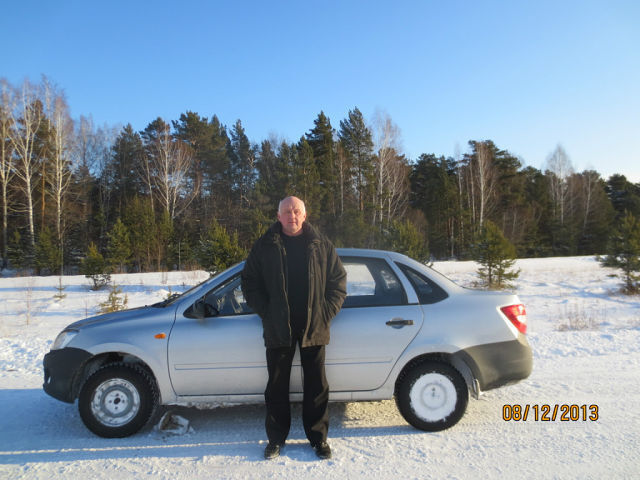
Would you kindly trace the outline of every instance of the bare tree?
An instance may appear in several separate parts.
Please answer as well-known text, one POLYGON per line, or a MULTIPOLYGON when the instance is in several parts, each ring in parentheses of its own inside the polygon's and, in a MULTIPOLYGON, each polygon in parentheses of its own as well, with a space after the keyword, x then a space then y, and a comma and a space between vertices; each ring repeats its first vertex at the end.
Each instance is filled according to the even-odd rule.
POLYGON ((547 174, 549 181, 555 217, 559 221, 560 225, 564 225, 568 200, 570 192, 568 179, 574 171, 570 160, 566 152, 562 146, 558 145, 554 151, 547 159, 547 174))
POLYGON ((92 170, 94 170, 97 163, 97 159, 95 155, 97 144, 97 140, 94 130, 93 120, 89 117, 80 116, 74 136, 75 136, 73 155, 73 162, 77 175, 78 189, 73 199, 74 203, 80 206, 81 216, 80 222, 85 226, 82 229, 85 245, 89 245, 90 242, 88 221, 91 215, 91 203, 90 198, 92 175, 92 170))
MULTIPOLYGON (((458 212, 463 212, 463 183, 462 185, 463 172, 461 166, 461 156, 459 144, 457 142, 454 149, 454 155, 456 168, 456 172, 458 192, 458 212)), ((461 245, 464 245, 465 239, 464 233, 465 233, 464 215, 458 214, 457 217, 459 233, 460 236, 459 240, 461 245)), ((454 251, 455 239, 454 234, 455 230, 454 225, 451 225, 450 249, 450 255, 452 259, 454 256, 454 251)))
POLYGON ((394 155, 388 164, 386 170, 385 180, 386 198, 386 216, 387 226, 391 221, 391 219, 403 217, 408 207, 410 186, 409 181, 409 175, 410 167, 405 157, 398 155, 394 155))
POLYGON ((576 173, 569 177, 569 190, 572 192, 570 198, 576 198, 575 212, 576 216, 582 218, 576 218, 576 223, 580 220, 582 237, 586 235, 589 227, 589 223, 596 214, 598 207, 598 191, 602 192, 601 179, 600 174, 593 170, 586 170, 581 173, 576 173))
POLYGON ((2 201, 2 268, 6 268, 8 259, 8 220, 10 199, 9 196, 9 186, 15 174, 13 163, 14 148, 10 140, 10 136, 13 125, 12 113, 15 107, 14 103, 15 99, 14 91, 3 77, 0 81, 0 186, 2 201))
MULTIPOLYGON (((72 196, 69 200, 79 207, 81 214, 80 223, 86 225, 83 229, 84 245, 89 245, 90 239, 89 220, 96 212, 92 211, 91 191, 93 187, 93 182, 97 180, 98 208, 105 215, 109 211, 112 189, 107 186, 109 178, 108 172, 113 156, 112 148, 121 126, 109 127, 107 126, 96 128, 91 117, 80 116, 79 120, 74 123, 76 127, 74 135, 72 158, 73 169, 76 173, 78 188, 72 190, 72 196)), ((107 219, 103 218, 102 224, 107 223, 107 219)), ((101 232, 99 237, 103 237, 104 232, 101 232)))
POLYGON ((35 248, 35 235, 33 194, 35 190, 39 166, 39 161, 35 151, 38 132, 45 119, 38 88, 25 79, 18 95, 17 107, 12 111, 11 121, 14 127, 10 130, 10 137, 16 154, 15 175, 20 182, 18 188, 23 195, 24 206, 27 216, 30 247, 35 248))
MULTIPOLYGON (((390 208, 392 201, 389 197, 389 182, 396 179, 392 179, 390 170, 392 162, 396 159, 399 148, 400 131, 396 124, 394 124, 389 115, 385 112, 379 110, 375 112, 374 121, 374 147, 377 153, 374 159, 374 165, 376 173, 375 206, 373 222, 374 226, 377 220, 382 227, 385 210, 385 202, 390 208)), ((387 216, 387 222, 391 219, 387 216)))
MULTIPOLYGON (((99 239, 106 238, 107 226, 110 223, 109 214, 112 208, 114 192, 112 185, 115 181, 117 174, 114 164, 114 149, 121 126, 98 128, 94 130, 93 123, 89 122, 85 126, 84 134, 93 139, 77 144, 87 151, 82 154, 86 161, 86 165, 90 171, 95 171, 97 178, 97 197, 99 210, 102 215, 102 220, 100 226, 99 239)), ((80 160, 80 165, 83 165, 83 160, 80 160)))
POLYGON ((476 145, 477 169, 477 178, 476 176, 479 206, 479 213, 478 222, 480 227, 483 226, 485 218, 489 212, 491 200, 494 194, 495 186, 495 178, 493 164, 493 157, 488 142, 478 142, 476 145))
POLYGON ((151 185, 159 203, 172 220, 182 213, 189 205, 197 195, 199 190, 199 185, 189 185, 189 173, 194 161, 191 149, 182 142, 173 138, 168 128, 160 132, 151 149, 150 167, 148 172, 151 185))
POLYGON ((55 208, 55 218, 56 238, 62 262, 63 252, 66 204, 69 187, 72 176, 72 154, 73 123, 69 115, 68 106, 62 93, 55 88, 46 78, 43 83, 45 104, 47 115, 52 128, 53 143, 50 157, 49 166, 45 179, 48 185, 48 194, 52 197, 55 208))
POLYGON ((147 191, 150 201, 151 212, 155 217, 154 187, 155 183, 154 178, 153 166, 154 162, 153 157, 156 153, 157 150, 161 150, 157 145, 157 139, 156 141, 141 157, 139 162, 136 166, 140 173, 147 191))
POLYGON ((350 174, 350 169, 347 156, 342 145, 338 143, 337 146, 337 151, 335 165, 337 181, 338 181, 339 195, 339 214, 341 217, 344 213, 345 193, 345 185, 350 174))

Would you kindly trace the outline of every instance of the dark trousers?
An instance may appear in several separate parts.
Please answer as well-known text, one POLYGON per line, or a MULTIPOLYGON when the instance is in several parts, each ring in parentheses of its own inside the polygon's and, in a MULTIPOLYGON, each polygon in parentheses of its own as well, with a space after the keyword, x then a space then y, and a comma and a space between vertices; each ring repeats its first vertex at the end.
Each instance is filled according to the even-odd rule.
MULTIPOLYGON (((300 348, 302 365, 304 378, 303 383, 303 423, 306 435, 311 444, 316 444, 326 441, 328 430, 328 406, 329 388, 325 373, 325 346, 316 346, 314 347, 300 348)), ((288 436, 291 420, 289 389, 291 368, 296 346, 280 348, 267 348, 266 353, 269 378, 265 392, 265 399, 267 412, 265 425, 269 442, 283 444, 288 436)))

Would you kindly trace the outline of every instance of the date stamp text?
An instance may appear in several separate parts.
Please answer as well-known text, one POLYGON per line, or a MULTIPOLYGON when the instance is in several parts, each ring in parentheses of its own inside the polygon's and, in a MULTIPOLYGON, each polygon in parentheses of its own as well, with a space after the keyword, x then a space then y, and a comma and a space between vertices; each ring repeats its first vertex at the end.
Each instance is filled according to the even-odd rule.
POLYGON ((502 415, 504 421, 520 421, 525 422, 529 420, 535 421, 550 422, 560 421, 565 422, 576 422, 580 421, 585 422, 589 421, 596 422, 599 418, 599 409, 598 405, 594 404, 589 405, 585 404, 580 405, 576 404, 557 404, 553 405, 547 404, 503 404, 502 415))

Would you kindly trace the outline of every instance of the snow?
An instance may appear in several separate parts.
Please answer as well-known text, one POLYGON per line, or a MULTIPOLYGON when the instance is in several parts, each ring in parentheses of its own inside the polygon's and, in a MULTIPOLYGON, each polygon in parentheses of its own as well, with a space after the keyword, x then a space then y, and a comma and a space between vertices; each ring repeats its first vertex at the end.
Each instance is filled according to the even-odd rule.
MULTIPOLYGON (((234 479, 257 478, 299 479, 478 478, 639 478, 640 464, 640 368, 640 297, 623 296, 618 291, 620 280, 611 276, 615 271, 601 267, 593 256, 518 260, 521 273, 515 287, 528 312, 528 337, 534 352, 534 369, 530 378, 518 384, 484 393, 479 400, 471 399, 465 416, 456 426, 443 432, 425 433, 409 427, 396 410, 394 401, 330 404, 330 440, 334 459, 319 462, 306 442, 300 419, 300 406, 294 406, 292 432, 281 457, 266 462, 262 457, 265 442, 263 405, 232 406, 210 410, 171 406, 172 413, 189 421, 188 432, 177 436, 149 425, 136 435, 123 439, 102 439, 90 433, 81 422, 75 405, 61 403, 42 392, 42 359, 59 331, 67 324, 95 313, 109 292, 92 292, 84 276, 62 277, 65 299, 55 300, 59 277, 26 277, 0 278, 0 403, 4 408, 0 420, 0 478, 109 478, 234 479), (545 405, 598 405, 598 420, 534 421, 531 409, 527 421, 503 421, 503 405, 517 405, 541 408, 545 405)), ((128 306, 134 307, 162 300, 170 292, 180 292, 207 277, 206 272, 172 272, 112 276, 128 297, 128 306)), ((474 262, 437 262, 433 267, 464 286, 477 281, 474 262)))

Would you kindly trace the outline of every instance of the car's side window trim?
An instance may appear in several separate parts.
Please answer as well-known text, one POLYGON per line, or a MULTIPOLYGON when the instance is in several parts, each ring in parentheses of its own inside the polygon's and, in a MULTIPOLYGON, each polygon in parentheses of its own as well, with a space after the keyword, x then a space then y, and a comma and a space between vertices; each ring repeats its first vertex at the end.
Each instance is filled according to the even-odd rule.
POLYGON ((434 304, 444 300, 450 296, 446 291, 430 278, 413 268, 399 262, 395 262, 407 279, 408 279, 416 293, 418 300, 421 305, 425 305, 434 304), (421 288, 416 282, 415 277, 417 277, 427 285, 431 290, 431 292, 421 292, 421 288))
MULTIPOLYGON (((235 282, 239 280, 240 274, 238 273, 222 282, 209 290, 198 298, 206 301, 207 297, 217 291, 219 291, 228 287, 235 282)), ((251 315, 255 313, 245 302, 244 311, 238 312, 222 312, 216 309, 218 313, 215 315, 210 315, 205 318, 216 318, 221 317, 221 318, 251 315)), ((193 314, 192 314, 195 303, 186 309, 183 315, 188 318, 192 318, 193 314)), ((211 305, 210 306, 215 308, 215 306, 211 305)))
POLYGON ((375 257, 341 256, 342 264, 347 264, 362 265, 366 267, 377 287, 386 283, 381 271, 381 269, 371 268, 375 263, 379 265, 384 264, 387 268, 387 272, 393 276, 393 280, 397 283, 398 291, 395 295, 400 295, 399 301, 394 301, 388 302, 380 301, 380 299, 384 300, 384 296, 371 295, 371 303, 366 302, 368 295, 363 295, 359 296, 353 295, 348 295, 342 308, 346 309, 355 308, 368 308, 392 306, 403 306, 409 304, 406 289, 401 278, 389 262, 384 259, 375 257), (356 298, 361 298, 360 302, 354 304, 356 298))

